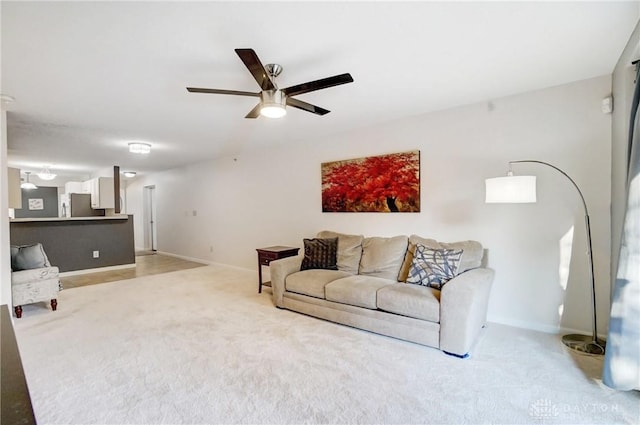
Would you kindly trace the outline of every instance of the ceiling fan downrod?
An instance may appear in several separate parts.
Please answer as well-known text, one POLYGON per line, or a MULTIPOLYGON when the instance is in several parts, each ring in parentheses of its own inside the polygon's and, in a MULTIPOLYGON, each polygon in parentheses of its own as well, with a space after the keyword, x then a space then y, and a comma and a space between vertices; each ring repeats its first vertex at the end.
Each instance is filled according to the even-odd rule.
POLYGON ((271 77, 278 77, 283 70, 283 68, 281 65, 277 64, 266 64, 265 68, 271 77))

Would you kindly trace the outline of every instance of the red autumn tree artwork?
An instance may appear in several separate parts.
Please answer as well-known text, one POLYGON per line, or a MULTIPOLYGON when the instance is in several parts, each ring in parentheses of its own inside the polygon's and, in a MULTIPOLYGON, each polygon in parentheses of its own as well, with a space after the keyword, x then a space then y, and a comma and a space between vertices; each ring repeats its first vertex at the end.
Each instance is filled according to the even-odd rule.
POLYGON ((323 163, 321 167, 322 175, 322 204, 323 212, 420 212, 419 150, 386 155, 323 163))

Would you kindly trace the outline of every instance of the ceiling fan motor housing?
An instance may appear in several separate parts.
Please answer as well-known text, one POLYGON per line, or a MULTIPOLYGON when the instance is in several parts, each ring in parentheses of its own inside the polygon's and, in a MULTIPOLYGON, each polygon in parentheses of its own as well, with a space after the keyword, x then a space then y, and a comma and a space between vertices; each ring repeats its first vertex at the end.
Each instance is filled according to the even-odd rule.
POLYGON ((284 107, 286 103, 286 96, 281 90, 278 89, 274 90, 265 90, 261 92, 261 100, 263 105, 275 105, 284 107))

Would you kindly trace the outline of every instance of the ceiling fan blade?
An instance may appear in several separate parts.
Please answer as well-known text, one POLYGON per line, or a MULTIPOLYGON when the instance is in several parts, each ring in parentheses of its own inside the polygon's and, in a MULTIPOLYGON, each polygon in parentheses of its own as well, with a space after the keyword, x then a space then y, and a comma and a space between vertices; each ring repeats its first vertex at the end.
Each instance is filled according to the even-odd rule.
POLYGON ((243 91, 227 90, 218 89, 200 88, 186 87, 187 91, 194 93, 203 93, 218 94, 237 95, 246 96, 259 97, 261 93, 257 92, 257 93, 243 91))
POLYGON ((331 111, 325 109, 300 100, 288 97, 286 100, 286 104, 289 106, 310 112, 319 115, 325 115, 331 111))
POLYGON ((260 115, 261 103, 259 103, 244 117, 247 118, 256 118, 260 115))
POLYGON ((292 96, 327 88, 339 85, 353 82, 353 77, 348 73, 338 75, 318 80, 297 85, 286 88, 281 90, 288 96, 292 96))
POLYGON ((276 88, 271 78, 260 61, 257 55, 253 49, 235 49, 235 51, 258 83, 262 90, 274 90, 276 88))

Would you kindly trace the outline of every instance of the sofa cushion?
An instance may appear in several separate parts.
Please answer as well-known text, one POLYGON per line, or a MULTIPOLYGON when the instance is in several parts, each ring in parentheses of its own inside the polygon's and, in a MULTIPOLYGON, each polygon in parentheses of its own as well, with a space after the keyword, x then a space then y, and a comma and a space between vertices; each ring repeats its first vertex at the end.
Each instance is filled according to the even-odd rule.
POLYGON ((352 274, 357 274, 362 254, 362 244, 364 237, 361 235, 351 235, 338 233, 330 231, 322 231, 317 234, 317 238, 338 238, 337 257, 337 264, 338 270, 346 271, 352 274))
POLYGON ((302 261, 300 270, 317 269, 337 270, 337 248, 338 238, 315 238, 313 239, 303 239, 304 249, 304 257, 302 261))
POLYGON ((421 244, 417 244, 414 257, 406 283, 427 286, 437 289, 441 289, 444 284, 457 275, 458 266, 463 250, 435 249, 427 248, 421 244))
POLYGON ((428 239, 415 235, 411 235, 409 239, 408 247, 404 261, 399 276, 399 281, 405 282, 408 276, 412 261, 415 254, 415 248, 418 243, 432 249, 450 249, 463 251, 458 268, 458 274, 481 266, 484 253, 482 245, 479 242, 471 240, 449 243, 439 242, 433 239, 428 239))
POLYGON ((325 298, 325 285, 328 283, 341 278, 351 276, 349 273, 337 270, 312 269, 293 273, 286 277, 285 282, 285 289, 288 291, 310 296, 323 299, 325 298))
POLYGON ((336 280, 330 283, 325 286, 326 299, 335 302, 372 309, 377 309, 377 291, 382 287, 396 283, 394 280, 362 275, 354 275, 348 277, 336 280))
POLYGON ((373 276, 398 281, 399 272, 404 260, 407 248, 408 240, 407 236, 397 236, 389 238, 377 237, 365 238, 363 241, 363 249, 362 258, 360 262, 359 274, 373 276))
POLYGON ((44 251, 42 244, 36 243, 37 244, 22 246, 12 246, 10 250, 11 254, 11 267, 13 271, 36 269, 50 266, 49 261, 44 251))
POLYGON ((440 291, 428 287, 416 285, 411 285, 403 283, 397 283, 384 287, 378 290, 377 297, 377 303, 378 309, 385 311, 410 317, 435 322, 439 322, 440 318, 440 291))

